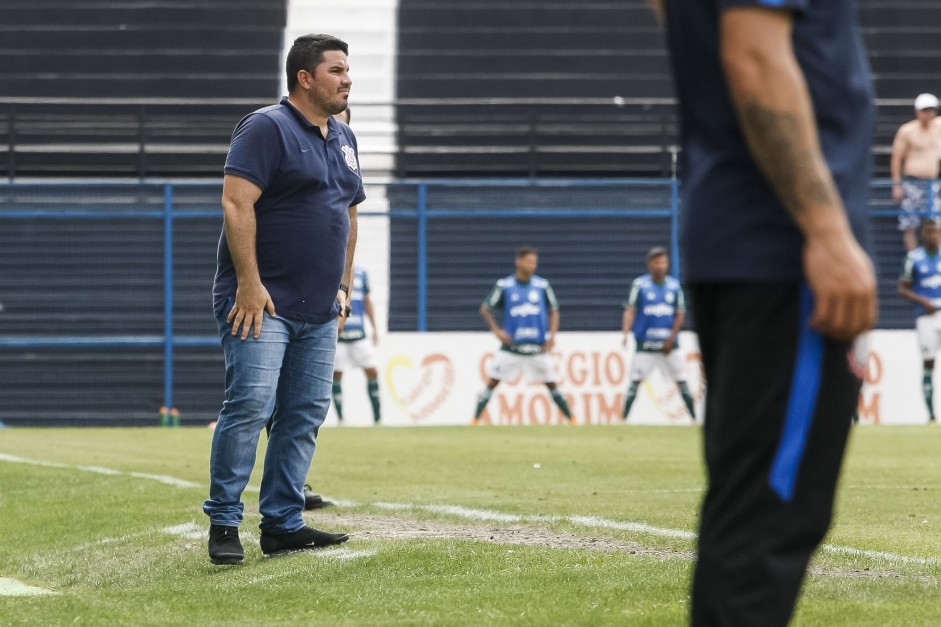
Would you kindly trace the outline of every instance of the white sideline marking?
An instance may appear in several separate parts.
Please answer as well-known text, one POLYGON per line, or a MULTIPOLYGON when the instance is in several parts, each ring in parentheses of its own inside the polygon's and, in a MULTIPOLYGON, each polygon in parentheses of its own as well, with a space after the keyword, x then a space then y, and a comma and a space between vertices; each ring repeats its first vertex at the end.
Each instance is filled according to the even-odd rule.
POLYGON ((27 585, 14 579, 0 577, 0 596, 34 596, 56 594, 54 591, 42 588, 27 585))
POLYGON ((927 565, 941 565, 941 558, 927 558, 908 556, 893 553, 831 545, 823 545, 822 550, 831 553, 844 555, 865 557, 878 560, 910 564, 927 565))
POLYGON ((375 550, 353 550, 346 548, 332 548, 311 552, 311 555, 321 558, 338 560, 343 561, 347 561, 376 555, 379 552, 375 550))
MULTIPOLYGON (((439 504, 423 505, 404 503, 376 502, 371 505, 382 509, 402 511, 420 510, 474 520, 504 522, 544 522, 548 520, 567 521, 577 526, 615 529, 677 539, 696 539, 696 533, 689 531, 651 526, 644 523, 615 521, 593 516, 570 516, 566 517, 524 516, 489 510, 476 509, 460 506, 439 504)), ((36 460, 0 453, 0 461, 19 463, 62 469, 74 469, 106 475, 125 475, 141 479, 153 480, 176 487, 206 489, 203 485, 169 476, 135 472, 124 472, 99 466, 75 466, 54 462, 36 460)), ((820 550, 833 554, 861 557, 897 563, 925 565, 941 565, 941 558, 908 556, 895 553, 824 544, 820 550)), ((361 505, 356 502, 330 499, 339 507, 357 507, 361 505)), ((124 536, 120 538, 106 538, 90 544, 103 544, 128 538, 124 536)), ((244 491, 258 492, 260 488, 248 485, 244 491)), ((3 581, 0 577, 0 595, 3 595, 3 581)), ((183 535, 191 531, 183 530, 176 535, 183 535)))
POLYGON ((643 523, 614 521, 594 516, 571 516, 566 519, 573 524, 580 526, 608 528, 640 533, 646 533, 655 536, 682 539, 694 539, 698 536, 695 532, 653 526, 643 523))
POLYGON ((0 453, 0 461, 4 461, 34 465, 53 468, 79 470, 110 476, 125 475, 136 478, 152 480, 182 488, 201 488, 205 486, 170 476, 135 472, 125 472, 97 466, 73 466, 60 463, 29 459, 11 455, 0 453))
POLYGON ((185 538, 191 540, 198 540, 203 539, 206 534, 203 529, 193 522, 189 522, 178 525, 170 526, 161 529, 161 532, 171 535, 185 538))
MULTIPOLYGON (((660 537, 689 540, 695 540, 697 536, 696 532, 652 526, 645 523, 616 521, 594 516, 522 516, 487 510, 472 509, 459 506, 441 505, 423 505, 404 503, 377 502, 372 505, 384 509, 401 511, 418 510, 447 514, 466 519, 505 522, 544 522, 548 520, 566 521, 577 526, 614 529, 638 533, 644 533, 660 537)), ((941 558, 908 556, 894 553, 825 544, 820 548, 825 552, 842 555, 864 557, 893 563, 927 565, 941 565, 941 558)))

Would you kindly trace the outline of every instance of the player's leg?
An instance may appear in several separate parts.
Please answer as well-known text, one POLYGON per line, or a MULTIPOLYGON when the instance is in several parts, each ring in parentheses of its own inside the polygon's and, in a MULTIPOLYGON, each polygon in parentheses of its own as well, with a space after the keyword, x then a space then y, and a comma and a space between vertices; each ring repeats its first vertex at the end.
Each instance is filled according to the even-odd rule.
POLYGON ((708 387, 704 434, 709 485, 702 509, 692 600, 692 625, 787 625, 811 556, 829 527, 839 470, 861 382, 851 372, 848 361, 849 344, 826 340, 809 328, 810 293, 795 285, 693 285, 691 291, 708 387))
POLYGON ((373 414, 374 424, 379 424, 381 420, 381 404, 378 377, 378 372, 376 368, 364 368, 367 379, 367 392, 372 406, 373 414))
POLYGON ((666 356, 667 371, 679 389, 682 398, 689 412, 690 418, 696 421, 694 400, 686 381, 686 365, 685 354, 677 347, 666 356))
POLYGON ((338 342, 337 344, 331 393, 332 403, 337 415, 338 422, 342 423, 344 419, 343 408, 342 381, 343 372, 346 370, 351 360, 351 342, 338 342))
POLYGON ((557 376, 554 359, 551 354, 541 353, 524 357, 523 365, 528 381, 542 382, 546 385, 554 403, 570 423, 575 422, 569 406, 563 394, 557 387, 557 376))
POLYGON ((367 392, 372 408, 374 424, 379 424, 381 419, 381 408, 377 366, 375 349, 371 340, 366 338, 349 343, 353 364, 364 370, 367 380, 367 392))
POLYGON ((935 422, 933 399, 933 372, 935 356, 938 349, 939 339, 938 323, 934 315, 923 315, 916 318, 916 334, 923 361, 922 390, 929 417, 929 422, 935 422))
POLYGON ((475 422, 479 420, 491 398, 493 391, 502 380, 516 378, 519 374, 523 365, 523 356, 504 350, 498 350, 489 365, 487 373, 489 378, 485 388, 480 394, 476 405, 474 418, 475 422))
POLYGON ((485 388, 478 397, 474 417, 474 421, 478 420, 492 397, 493 390, 496 388, 500 381, 491 377, 488 381, 485 388))
POLYGON ((656 361, 652 353, 644 351, 637 351, 632 358, 631 363, 629 376, 630 382, 626 393, 624 405, 622 411, 622 420, 627 420, 638 393, 640 384, 649 376, 656 365, 656 361))

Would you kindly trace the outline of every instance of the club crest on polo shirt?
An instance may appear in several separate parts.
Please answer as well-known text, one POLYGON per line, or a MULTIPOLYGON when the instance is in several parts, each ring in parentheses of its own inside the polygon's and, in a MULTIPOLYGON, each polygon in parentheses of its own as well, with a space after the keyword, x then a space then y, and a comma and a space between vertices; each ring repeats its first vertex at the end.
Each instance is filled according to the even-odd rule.
POLYGON ((357 164, 355 151, 352 147, 348 145, 344 145, 341 149, 342 153, 343 153, 346 165, 353 171, 357 171, 357 164))

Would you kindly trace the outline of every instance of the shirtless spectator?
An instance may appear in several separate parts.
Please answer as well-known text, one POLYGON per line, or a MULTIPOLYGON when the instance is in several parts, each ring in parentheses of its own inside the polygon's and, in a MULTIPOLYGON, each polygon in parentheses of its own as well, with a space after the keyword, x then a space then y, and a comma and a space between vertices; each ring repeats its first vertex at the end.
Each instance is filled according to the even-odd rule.
POLYGON ((937 180, 939 173, 939 158, 941 154, 941 119, 937 119, 939 101, 933 94, 919 94, 914 103, 916 119, 902 125, 897 132, 893 144, 891 161, 892 193, 894 201, 901 204, 898 229, 903 232, 903 242, 907 251, 913 250, 918 244, 917 232, 923 216, 937 218, 941 207, 939 196, 941 189, 937 180))

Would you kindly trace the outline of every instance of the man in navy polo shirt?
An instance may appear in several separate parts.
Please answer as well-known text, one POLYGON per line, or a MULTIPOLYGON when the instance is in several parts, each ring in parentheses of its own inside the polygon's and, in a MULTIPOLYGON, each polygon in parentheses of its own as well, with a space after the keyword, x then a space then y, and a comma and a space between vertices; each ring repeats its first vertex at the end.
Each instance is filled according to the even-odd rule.
POLYGON ((339 315, 345 315, 357 235, 357 207, 365 198, 358 162, 356 140, 350 128, 331 117, 347 108, 350 84, 347 43, 328 35, 306 35, 295 40, 286 60, 288 95, 276 105, 260 109, 241 120, 234 131, 226 163, 222 202, 225 221, 218 248, 218 261, 213 290, 213 304, 226 360, 226 398, 215 429, 210 462, 211 486, 203 509, 210 518, 209 555, 214 564, 240 564, 245 556, 237 534, 244 508, 241 497, 252 471, 260 432, 272 418, 259 500, 262 553, 270 555, 346 542, 348 535, 323 532, 304 525, 304 484, 314 455, 317 435, 329 407, 339 315))
POLYGON ((864 250, 874 107, 866 57, 859 34, 854 0, 666 0, 658 3, 665 19, 681 118, 685 266, 708 385, 704 435, 709 484, 702 509, 692 600, 693 625, 783 625, 789 622, 810 556, 827 531, 842 457, 860 386, 853 341, 875 324, 877 303, 873 266, 864 250))

